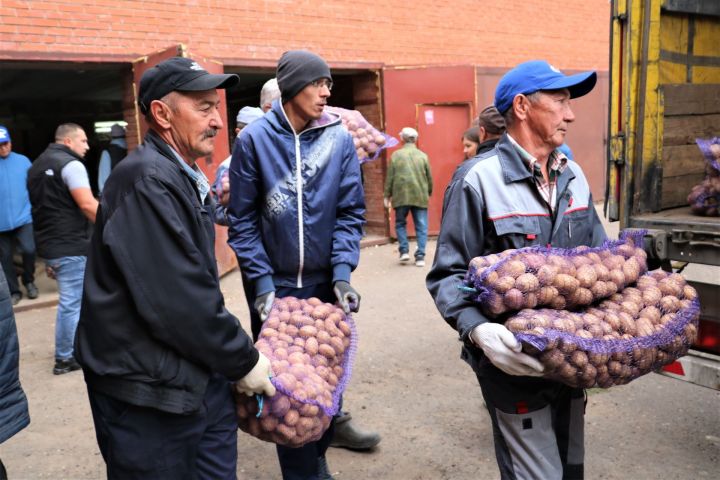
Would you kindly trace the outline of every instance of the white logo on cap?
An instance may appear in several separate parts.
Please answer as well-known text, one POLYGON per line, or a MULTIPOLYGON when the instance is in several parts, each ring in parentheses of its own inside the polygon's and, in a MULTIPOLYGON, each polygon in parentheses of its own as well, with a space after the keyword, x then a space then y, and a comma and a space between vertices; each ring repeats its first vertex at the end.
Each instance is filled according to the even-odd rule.
POLYGON ((51 169, 47 169, 44 173, 48 176, 54 176, 54 171, 51 169))
POLYGON ((555 72, 557 73, 561 73, 561 71, 557 68, 552 65, 549 65, 550 69, 555 72))
POLYGON ((190 69, 198 71, 204 71, 204 68, 200 66, 197 62, 192 62, 191 66, 190 64, 190 69))
POLYGON ((0 139, 5 139, 10 137, 4 129, 0 129, 0 139))

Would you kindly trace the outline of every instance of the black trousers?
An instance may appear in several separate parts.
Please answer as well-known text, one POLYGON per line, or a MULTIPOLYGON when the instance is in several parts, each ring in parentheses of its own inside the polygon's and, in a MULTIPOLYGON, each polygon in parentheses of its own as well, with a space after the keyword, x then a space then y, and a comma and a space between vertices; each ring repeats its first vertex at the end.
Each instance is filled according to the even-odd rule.
POLYGON ((22 263, 23 267, 22 276, 22 281, 23 285, 34 282, 35 263, 36 255, 32 222, 10 231, 0 232, 0 261, 6 277, 11 294, 21 293, 18 282, 13 261, 13 253, 15 244, 17 244, 22 255, 22 263))
POLYGON ((492 368, 492 372, 478 377, 484 398, 492 423, 496 457, 502 480, 532 478, 574 480, 582 479, 584 475, 584 425, 585 397, 584 390, 540 378, 511 376, 492 368))
POLYGON ((171 414, 152 408, 136 406, 89 389, 88 393, 99 447, 107 466, 107 479, 236 479, 237 461, 237 418, 229 382, 218 374, 210 378, 202 407, 198 412, 188 415, 171 414))
MULTIPOLYGON (((284 480, 318 480, 318 458, 324 457, 333 437, 335 418, 333 418, 328 429, 318 441, 309 443, 299 448, 291 448, 279 445, 276 446, 277 452, 282 474, 284 480)), ((298 289, 289 287, 276 287, 276 298, 291 296, 301 299, 316 297, 324 302, 335 303, 336 299, 330 282, 324 284, 314 285, 298 289)), ((258 314, 253 305, 256 296, 252 283, 243 276, 243 285, 251 317, 251 327, 254 340, 258 337, 262 324, 258 314)))

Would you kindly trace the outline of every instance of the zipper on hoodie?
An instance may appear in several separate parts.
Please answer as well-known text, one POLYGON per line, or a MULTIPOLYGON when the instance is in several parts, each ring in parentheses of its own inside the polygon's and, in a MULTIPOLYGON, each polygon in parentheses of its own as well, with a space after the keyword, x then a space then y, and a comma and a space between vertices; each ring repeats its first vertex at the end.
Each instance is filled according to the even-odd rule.
POLYGON ((298 212, 299 252, 299 262, 297 278, 297 288, 302 288, 302 273, 304 266, 304 229, 303 210, 302 187, 302 172, 301 174, 302 162, 300 148, 300 137, 293 131, 295 142, 296 170, 296 189, 298 212))
POLYGON ((281 103, 280 109, 293 134, 295 145, 295 155, 296 175, 295 182, 298 211, 299 253, 299 263, 296 284, 296 288, 303 288, 302 278, 302 274, 304 267, 304 226, 302 190, 302 161, 300 149, 300 136, 304 133, 320 128, 324 128, 334 124, 335 122, 325 125, 308 128, 299 134, 297 134, 287 116, 281 103))

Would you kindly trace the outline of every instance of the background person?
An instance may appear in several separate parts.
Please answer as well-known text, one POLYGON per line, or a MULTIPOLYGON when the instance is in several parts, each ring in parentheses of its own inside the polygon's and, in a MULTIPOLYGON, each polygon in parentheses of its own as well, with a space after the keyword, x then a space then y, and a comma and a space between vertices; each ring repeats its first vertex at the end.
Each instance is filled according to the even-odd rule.
POLYGON ((53 373, 57 375, 64 374, 80 368, 73 356, 73 341, 79 317, 87 250, 91 233, 91 226, 95 221, 98 203, 92 193, 87 172, 83 160, 89 148, 86 134, 80 125, 72 123, 59 125, 55 133, 55 140, 33 163, 28 173, 28 188, 32 206, 35 240, 38 255, 45 260, 48 275, 57 281, 59 295, 55 334, 55 362, 53 373))
POLYGON ((272 78, 266 81, 261 90, 260 97, 260 107, 264 112, 268 112, 272 108, 272 104, 276 99, 280 98, 281 94, 277 79, 278 78, 272 78))
POLYGON ((482 110, 478 118, 478 132, 479 144, 476 153, 478 155, 490 150, 494 148, 500 138, 506 129, 505 121, 494 105, 489 105, 482 110))
POLYGON ((237 84, 237 75, 211 75, 189 58, 174 57, 147 70, 140 79, 139 106, 150 126, 142 145, 125 158, 107 181, 90 250, 81 318, 76 339, 78 359, 83 367, 98 444, 107 466, 108 478, 203 479, 236 478, 237 465, 237 419, 230 381, 235 381, 239 394, 274 394, 269 360, 257 351, 236 317, 226 310, 220 289, 214 249, 214 225, 209 214, 212 204, 209 184, 195 162, 212 154, 218 133, 223 127, 217 90, 237 84))
MULTIPOLYGON (((229 168, 232 155, 229 155, 224 161, 219 164, 216 170, 213 185, 216 198, 216 204, 214 210, 214 221, 219 225, 228 226, 227 213, 227 206, 229 202, 229 168)), ((262 117, 264 113, 260 108, 254 107, 244 106, 239 111, 236 118, 235 137, 236 139, 245 127, 254 121, 262 117)), ((235 142, 231 148, 234 148, 235 142)))
POLYGON ((35 266, 35 247, 32 222, 31 207, 27 186, 27 173, 31 166, 30 160, 25 156, 12 151, 12 144, 9 132, 4 126, 0 126, 0 196, 1 200, 0 205, 0 261, 9 287, 13 306, 23 298, 17 278, 13 257, 15 244, 19 247, 22 258, 22 282, 30 299, 38 298, 38 290, 34 282, 35 266))
POLYGON ((112 124, 110 133, 111 140, 107 147, 102 151, 99 162, 98 169, 98 190, 101 195, 105 183, 111 172, 117 165, 127 154, 126 131, 124 127, 118 124, 112 124))
MULTIPOLYGON (((300 50, 284 52, 277 65, 277 79, 282 95, 265 116, 247 127, 236 141, 230 171, 229 243, 237 255, 252 321, 253 334, 256 338, 275 297, 318 298, 324 302, 339 303, 346 313, 359 311, 360 296, 350 284, 351 273, 358 263, 365 208, 359 163, 351 137, 341 124, 339 116, 325 112, 324 108, 331 94, 332 78, 327 62, 314 53, 300 50)), ((380 436, 356 430, 348 414, 340 422, 336 417, 320 440, 295 449, 278 445, 277 450, 283 478, 287 480, 330 478, 325 455, 338 422, 356 447, 373 448, 380 440, 380 436)))
POLYGON ((462 140, 464 159, 466 160, 476 155, 477 151, 480 141, 478 135, 478 128, 473 126, 469 128, 464 132, 462 136, 462 140))
POLYGON ((463 357, 475 370, 492 423, 496 457, 502 479, 539 478, 582 479, 584 472, 584 442, 583 431, 585 399, 583 390, 542 378, 543 366, 538 360, 521 352, 521 345, 502 323, 503 318, 493 321, 484 316, 476 304, 457 292, 472 258, 532 245, 566 248, 601 245, 606 236, 593 204, 589 186, 580 166, 567 158, 558 150, 574 117, 569 100, 587 94, 596 84, 595 71, 566 76, 543 60, 519 64, 503 76, 496 89, 495 102, 498 111, 504 115, 507 131, 492 150, 471 160, 461 174, 457 172, 445 195, 442 220, 435 259, 426 283, 441 315, 458 333, 463 345, 463 357))
POLYGON ((427 239, 427 210, 429 197, 432 193, 433 185, 429 161, 427 155, 416 147, 418 133, 414 128, 406 127, 399 133, 404 146, 393 153, 386 177, 384 193, 384 203, 387 208, 394 207, 396 216, 395 223, 399 246, 400 262, 404 263, 410 261, 409 246, 406 226, 408 213, 412 215, 416 233, 417 248, 414 254, 416 266, 421 267, 425 265, 425 250, 427 239))

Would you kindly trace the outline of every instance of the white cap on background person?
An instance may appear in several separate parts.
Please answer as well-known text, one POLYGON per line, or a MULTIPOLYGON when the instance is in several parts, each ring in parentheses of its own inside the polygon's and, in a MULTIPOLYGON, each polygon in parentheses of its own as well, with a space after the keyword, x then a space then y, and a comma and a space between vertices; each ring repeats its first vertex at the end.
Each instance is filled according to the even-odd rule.
POLYGON ((417 139, 418 137, 418 132, 414 129, 410 127, 404 127, 400 132, 400 136, 401 136, 403 140, 417 139))

